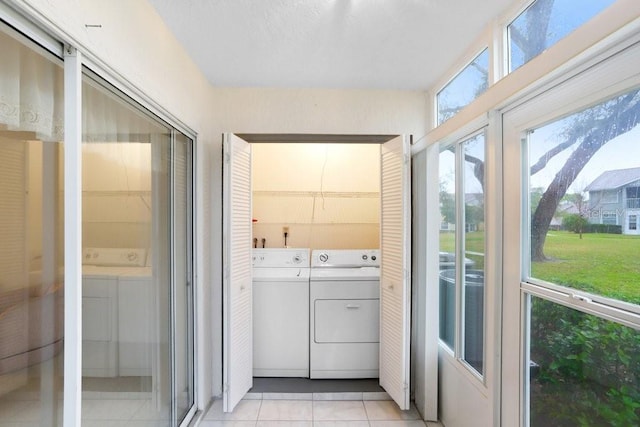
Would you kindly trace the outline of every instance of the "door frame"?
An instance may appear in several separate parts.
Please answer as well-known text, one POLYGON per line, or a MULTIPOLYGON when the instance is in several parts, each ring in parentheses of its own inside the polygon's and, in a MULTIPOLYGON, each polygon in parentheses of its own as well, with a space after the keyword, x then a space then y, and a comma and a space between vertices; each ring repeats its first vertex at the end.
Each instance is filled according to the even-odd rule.
MULTIPOLYGON (((235 133, 228 133, 227 135, 233 135, 241 139, 250 144, 257 143, 359 143, 382 144, 395 138, 401 135, 363 134, 295 134, 235 133)), ((221 377, 225 383, 227 377, 225 373, 224 360, 223 360, 219 367, 221 373, 221 377)), ((406 366, 413 384, 414 374, 410 363, 406 366)), ((416 338, 411 335, 411 328, 408 328, 408 335, 410 347, 416 338)), ((410 203, 405 207, 408 211, 406 213, 410 218, 411 212, 411 205, 410 203)), ((405 184, 411 186, 411 170, 409 170, 409 178, 405 184)), ((227 326, 224 317, 221 325, 223 332, 227 326)), ((226 352, 223 339, 223 344, 221 351, 224 359, 226 352)), ((229 221, 223 212, 223 224, 229 221)), ((226 168, 225 153, 223 152, 222 158, 226 168)), ((410 252, 408 255, 408 264, 410 267, 411 261, 410 252)), ((409 353, 416 350, 409 348, 406 356, 409 357, 409 353)), ((410 153, 407 149, 406 156, 410 162, 410 153)), ((426 388, 425 384, 416 384, 416 386, 426 388)), ((223 276, 225 276, 226 268, 223 263, 223 276)), ((223 192, 226 193, 226 184, 223 183, 223 192)), ((227 198, 227 194, 223 194, 223 201, 227 198)), ((223 383, 223 396, 226 391, 223 383)), ((409 304, 407 309, 411 310, 411 304, 409 304)), ((406 277, 410 278, 408 272, 406 277)), ((223 242, 223 252, 225 251, 223 242)))

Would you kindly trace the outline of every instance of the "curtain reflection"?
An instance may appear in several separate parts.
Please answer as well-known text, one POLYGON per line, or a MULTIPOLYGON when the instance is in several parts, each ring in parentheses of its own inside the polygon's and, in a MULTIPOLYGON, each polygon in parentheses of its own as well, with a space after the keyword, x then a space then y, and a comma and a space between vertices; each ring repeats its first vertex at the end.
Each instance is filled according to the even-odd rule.
POLYGON ((0 47, 2 54, 0 65, 0 242, 0 372, 0 425, 41 426, 62 425, 64 280, 63 276, 62 153, 60 142, 63 136, 63 71, 58 61, 0 31, 0 47))

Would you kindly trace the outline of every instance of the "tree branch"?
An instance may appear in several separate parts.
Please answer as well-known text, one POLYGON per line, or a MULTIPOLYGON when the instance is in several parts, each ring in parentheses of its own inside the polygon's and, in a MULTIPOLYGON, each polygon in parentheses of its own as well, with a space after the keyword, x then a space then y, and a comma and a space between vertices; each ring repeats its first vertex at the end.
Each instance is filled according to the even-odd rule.
POLYGON ((573 138, 566 141, 554 147, 541 156, 537 162, 531 166, 530 171, 530 175, 534 175, 546 166, 551 159, 561 152, 575 144, 577 142, 577 138, 573 138))

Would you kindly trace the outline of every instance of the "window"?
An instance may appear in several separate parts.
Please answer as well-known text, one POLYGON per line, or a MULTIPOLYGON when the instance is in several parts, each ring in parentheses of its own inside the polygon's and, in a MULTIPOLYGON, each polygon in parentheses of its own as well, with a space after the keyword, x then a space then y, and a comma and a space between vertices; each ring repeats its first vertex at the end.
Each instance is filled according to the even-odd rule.
POLYGON ((634 253, 639 242, 636 236, 602 233, 576 234, 585 228, 579 225, 588 221, 578 208, 575 213, 565 214, 565 220, 573 216, 575 227, 566 231, 550 232, 549 227, 551 221, 558 211, 560 200, 572 200, 584 203, 584 189, 606 185, 618 187, 628 180, 628 171, 640 166, 640 156, 630 154, 638 152, 637 138, 640 120, 640 90, 636 89, 622 95, 529 132, 528 139, 530 169, 529 174, 531 213, 530 221, 531 261, 531 277, 613 298, 640 304, 640 293, 634 284, 639 282, 634 253))
POLYGON ((536 297, 531 297, 530 353, 531 367, 530 372, 530 427, 561 426, 603 426, 607 425, 626 426, 637 425, 639 411, 636 404, 639 400, 640 368, 638 364, 640 351, 640 332, 632 328, 536 297))
POLYGON ((619 199, 617 190, 612 190, 608 191, 604 191, 602 192, 601 203, 605 204, 618 203, 619 199))
POLYGON ((606 211, 602 213, 602 224, 611 225, 617 225, 617 213, 615 212, 606 212, 606 211))
POLYGON ((484 278, 485 252, 484 186, 485 134, 480 133, 453 146, 445 147, 440 154, 440 211, 442 222, 456 225, 451 232, 440 227, 440 338, 458 356, 482 376, 484 369, 484 306, 485 284, 484 278), (458 346, 455 342, 456 327, 462 338, 458 346), (461 302, 461 311, 457 314, 456 307, 458 298, 461 302), (456 186, 461 186, 462 192, 456 192, 456 186))
POLYGON ((438 125, 449 119, 488 89, 489 62, 489 50, 485 49, 477 56, 438 93, 436 97, 438 115, 437 120, 438 125))
MULTIPOLYGON (((531 426, 564 425, 635 425, 640 414, 637 404, 640 398, 640 343, 637 331, 613 316, 623 316, 621 307, 628 311, 627 316, 637 319, 637 310, 619 302, 640 304, 637 252, 640 237, 629 231, 637 229, 637 216, 628 214, 628 231, 617 227, 595 228, 590 232, 580 211, 566 214, 565 219, 572 217, 573 226, 564 231, 552 231, 549 226, 552 219, 557 214, 561 199, 585 202, 585 188, 618 188, 629 181, 629 173, 640 166, 637 140, 640 130, 640 90, 636 89, 530 131, 526 139, 530 169, 524 171, 529 184, 529 270, 524 277, 529 313, 529 413, 531 426)), ((616 222, 617 212, 602 210, 603 222, 616 222)))
POLYGON ((441 222, 439 246, 440 288, 440 338, 450 349, 454 349, 455 325, 456 289, 456 256, 457 252, 455 231, 457 218, 456 213, 456 161, 455 150, 443 149, 439 157, 439 198, 441 222))
POLYGON ((593 0, 577 3, 573 0, 537 0, 507 27, 508 41, 509 72, 514 71, 535 57, 599 13, 614 2, 614 0, 593 0))
MULTIPOLYGON (((640 208, 640 187, 626 187, 626 201, 627 199, 626 207, 629 209, 636 209, 640 208)), ((640 168, 638 172, 640 175, 640 168)))

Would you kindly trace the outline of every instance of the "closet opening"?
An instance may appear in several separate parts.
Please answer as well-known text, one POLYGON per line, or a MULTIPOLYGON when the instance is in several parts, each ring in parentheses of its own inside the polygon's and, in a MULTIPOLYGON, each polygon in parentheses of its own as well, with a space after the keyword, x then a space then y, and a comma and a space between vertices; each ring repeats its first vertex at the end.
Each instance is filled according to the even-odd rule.
MULTIPOLYGON (((384 262, 386 253, 395 266, 401 266, 409 258, 406 212, 411 207, 401 195, 409 180, 402 172, 408 165, 404 137, 384 135, 308 135, 238 134, 225 136, 225 222, 224 233, 226 313, 223 326, 227 337, 224 352, 225 389, 229 389, 227 410, 232 410, 234 400, 246 393, 387 393, 396 399, 384 384, 385 350, 401 354, 398 362, 408 372, 408 326, 399 335, 406 336, 406 345, 384 341, 392 328, 403 329, 402 321, 410 318, 410 292, 401 268, 398 281, 386 279, 380 273, 391 270, 384 262), (400 301, 400 309, 394 308, 395 320, 385 306, 400 301), (244 384, 239 385, 235 369, 244 372, 244 384), (400 247, 385 251, 385 244, 400 247)), ((408 379, 399 381, 394 383, 408 384, 408 379)))

